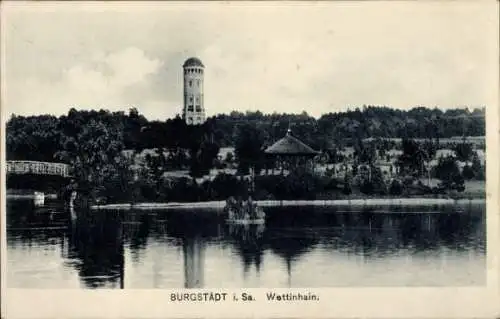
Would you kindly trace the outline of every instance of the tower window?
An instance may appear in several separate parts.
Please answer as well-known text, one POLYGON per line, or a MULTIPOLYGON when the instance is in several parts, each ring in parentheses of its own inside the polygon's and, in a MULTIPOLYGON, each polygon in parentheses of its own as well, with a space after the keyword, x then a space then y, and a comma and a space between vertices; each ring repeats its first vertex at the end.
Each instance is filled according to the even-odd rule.
POLYGON ((197 80, 197 85, 199 88, 200 84, 200 80, 197 80))
POLYGON ((193 97, 191 95, 190 100, 190 102, 193 102, 193 97))
POLYGON ((196 112, 201 112, 201 106, 200 105, 196 105, 196 112))
POLYGON ((193 112, 194 108, 193 105, 188 105, 188 110, 189 112, 193 112))
POLYGON ((191 88, 192 84, 192 80, 189 80, 189 85, 191 88))

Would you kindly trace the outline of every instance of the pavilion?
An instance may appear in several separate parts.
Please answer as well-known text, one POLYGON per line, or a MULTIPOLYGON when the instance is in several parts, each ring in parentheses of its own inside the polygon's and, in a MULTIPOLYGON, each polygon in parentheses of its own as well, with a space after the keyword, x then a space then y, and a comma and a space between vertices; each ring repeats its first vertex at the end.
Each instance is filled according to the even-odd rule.
MULTIPOLYGON (((264 151, 265 155, 273 159, 275 164, 277 161, 281 167, 281 174, 283 174, 285 167, 288 168, 305 167, 310 166, 314 172, 314 163, 313 158, 321 153, 313 149, 298 139, 292 136, 290 128, 288 129, 285 137, 282 138, 269 147, 264 151)), ((274 174, 274 164, 271 172, 274 174)), ((266 168, 266 173, 269 171, 266 168)))

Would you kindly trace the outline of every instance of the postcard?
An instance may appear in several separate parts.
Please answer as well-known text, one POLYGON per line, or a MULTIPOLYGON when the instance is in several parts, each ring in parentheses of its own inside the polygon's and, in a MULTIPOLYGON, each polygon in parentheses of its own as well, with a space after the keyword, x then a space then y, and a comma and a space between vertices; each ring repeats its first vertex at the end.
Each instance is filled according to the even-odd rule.
POLYGON ((500 316, 499 263, 499 59, 498 1, 404 1, 242 2, 27 2, 7 1, 2 3, 1 98, 2 316, 6 318, 360 318, 492 318, 500 316))

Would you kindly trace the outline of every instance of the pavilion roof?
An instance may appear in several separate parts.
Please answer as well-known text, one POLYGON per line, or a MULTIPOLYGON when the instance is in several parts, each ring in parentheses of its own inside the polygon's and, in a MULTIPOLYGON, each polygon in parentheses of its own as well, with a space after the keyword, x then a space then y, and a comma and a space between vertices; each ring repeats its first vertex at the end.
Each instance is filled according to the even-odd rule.
POLYGON ((289 129, 286 136, 276 142, 265 150, 265 154, 280 155, 303 155, 301 156, 310 155, 316 155, 320 153, 307 145, 298 139, 292 136, 289 129))

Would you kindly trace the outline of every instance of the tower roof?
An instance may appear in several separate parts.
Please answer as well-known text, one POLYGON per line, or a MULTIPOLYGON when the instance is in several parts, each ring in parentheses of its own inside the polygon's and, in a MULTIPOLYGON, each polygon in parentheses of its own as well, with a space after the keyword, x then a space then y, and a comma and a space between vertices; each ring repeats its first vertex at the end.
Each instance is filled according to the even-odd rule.
POLYGON ((276 142, 265 150, 265 154, 282 155, 316 155, 320 153, 313 149, 298 139, 291 135, 291 131, 292 130, 288 129, 286 136, 276 142))
POLYGON ((200 59, 196 57, 193 57, 189 58, 184 62, 183 67, 188 67, 195 66, 204 67, 204 66, 200 59))

